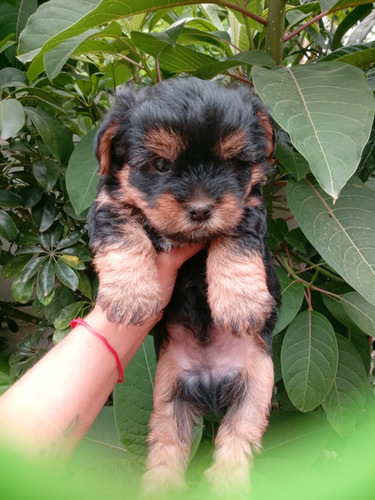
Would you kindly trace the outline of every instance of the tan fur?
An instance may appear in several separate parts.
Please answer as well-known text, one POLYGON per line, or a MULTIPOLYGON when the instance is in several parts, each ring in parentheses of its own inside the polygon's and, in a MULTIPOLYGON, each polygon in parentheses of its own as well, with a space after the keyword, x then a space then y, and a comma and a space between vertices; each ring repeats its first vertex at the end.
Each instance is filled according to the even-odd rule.
POLYGON ((179 360, 168 351, 160 352, 160 358, 158 362, 155 382, 154 397, 154 407, 150 422, 150 432, 148 437, 149 449, 147 464, 147 471, 143 479, 143 490, 150 492, 164 492, 174 489, 181 489, 185 484, 184 475, 190 453, 192 422, 190 421, 182 434, 179 431, 175 417, 171 399, 175 381, 180 373, 179 360))
POLYGON ((157 155, 172 162, 175 161, 178 156, 186 147, 186 141, 176 132, 173 129, 160 127, 160 128, 150 130, 147 134, 144 140, 144 145, 150 150, 157 155))
POLYGON ((99 144, 98 153, 100 168, 99 175, 106 175, 110 172, 111 156, 111 142, 113 137, 116 133, 119 126, 117 122, 110 124, 103 134, 99 144))
POLYGON ((217 145, 217 153, 221 158, 225 160, 233 158, 237 155, 243 150, 246 145, 247 141, 247 136, 245 130, 238 130, 231 132, 222 138, 217 145))
POLYGON ((161 309, 159 283, 156 265, 156 253, 152 244, 142 226, 131 220, 122 227, 126 244, 120 242, 94 248, 95 257, 93 262, 99 277, 100 287, 98 302, 107 312, 108 319, 117 323, 130 324, 137 324, 158 313, 161 309))
POLYGON ((259 253, 238 248, 237 244, 234 239, 222 237, 212 242, 209 248, 207 263, 208 299, 215 324, 230 328, 236 333, 240 335, 250 331, 258 332, 263 328, 266 318, 270 316, 274 301, 268 290, 266 279, 266 273, 262 257, 259 253))
POLYGON ((274 161, 272 157, 274 150, 275 145, 275 141, 274 132, 272 124, 266 114, 262 112, 258 112, 257 115, 260 120, 261 120, 263 127, 264 131, 266 132, 267 148, 266 152, 267 156, 267 161, 273 163, 274 161))
POLYGON ((136 188, 129 182, 130 168, 129 164, 125 164, 120 171, 116 174, 122 189, 120 196, 122 202, 127 203, 138 208, 142 210, 147 207, 147 202, 143 199, 141 191, 136 188))

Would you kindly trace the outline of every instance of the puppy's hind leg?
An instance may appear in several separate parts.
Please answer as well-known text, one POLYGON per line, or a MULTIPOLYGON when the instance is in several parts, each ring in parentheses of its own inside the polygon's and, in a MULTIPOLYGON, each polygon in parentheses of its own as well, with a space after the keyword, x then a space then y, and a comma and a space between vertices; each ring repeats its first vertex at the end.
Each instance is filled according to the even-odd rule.
POLYGON ((270 356, 262 345, 258 345, 254 338, 254 344, 250 349, 248 355, 248 362, 241 372, 243 387, 241 391, 241 396, 230 404, 220 425, 215 441, 214 463, 206 472, 213 490, 218 496, 233 495, 233 492, 247 494, 250 490, 250 469, 254 451, 259 451, 261 447, 261 440, 268 423, 268 418, 273 388, 273 364, 270 356))
POLYGON ((196 417, 194 409, 179 396, 179 376, 181 372, 170 353, 166 352, 161 356, 157 366, 154 394, 154 408, 150 422, 150 431, 148 439, 149 449, 147 464, 147 470, 143 478, 143 492, 160 494, 182 489, 185 485, 184 476, 189 457, 191 444, 192 424, 196 417))

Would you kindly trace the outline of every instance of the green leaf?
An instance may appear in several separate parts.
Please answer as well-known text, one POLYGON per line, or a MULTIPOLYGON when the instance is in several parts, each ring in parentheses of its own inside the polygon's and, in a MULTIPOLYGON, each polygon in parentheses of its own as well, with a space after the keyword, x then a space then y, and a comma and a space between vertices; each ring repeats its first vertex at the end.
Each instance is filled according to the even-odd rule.
POLYGON ((148 432, 148 424, 153 404, 152 398, 156 365, 156 359, 154 350, 152 337, 148 336, 126 369, 124 382, 115 386, 114 399, 115 419, 120 438, 134 463, 143 469, 147 452, 147 447, 146 443, 148 432))
POLYGON ((19 303, 24 304, 28 302, 31 298, 34 284, 34 280, 30 279, 29 281, 23 282, 20 277, 13 281, 11 288, 14 299, 19 303))
POLYGON ((356 292, 350 292, 342 295, 338 298, 328 295, 323 294, 323 300, 326 306, 337 320, 352 330, 364 333, 375 338, 375 306, 366 301, 361 295, 356 292))
POLYGON ((5 140, 14 135, 22 128, 25 122, 25 118, 24 109, 21 103, 15 99, 7 99, 0 101, 0 125, 1 139, 5 140))
POLYGON ((37 282, 36 292, 37 290, 37 297, 40 302, 44 307, 49 305, 52 301, 54 297, 55 293, 55 289, 52 290, 50 294, 46 296, 44 295, 42 290, 39 287, 37 282))
POLYGON ((56 183, 60 172, 60 167, 56 162, 49 160, 36 160, 33 164, 33 172, 34 176, 41 186, 48 192, 52 190, 56 183))
POLYGON ((339 25, 338 25, 331 43, 331 50, 334 51, 342 45, 341 40, 346 33, 354 26, 356 25, 358 21, 364 18, 368 14, 372 11, 373 7, 372 3, 369 3, 365 5, 360 5, 356 7, 343 18, 339 25))
POLYGON ((91 252, 90 251, 86 246, 80 245, 79 246, 75 246, 70 248, 64 248, 64 254, 70 255, 77 256, 81 262, 87 262, 91 261, 93 257, 91 252))
POLYGON ((23 200, 24 207, 27 208, 31 208, 38 204, 41 199, 43 195, 43 191, 40 187, 36 186, 27 186, 27 187, 20 189, 18 193, 23 200))
POLYGON ((56 247, 59 240, 61 236, 63 229, 63 225, 58 222, 53 224, 49 230, 42 233, 39 233, 38 237, 40 242, 44 249, 50 250, 56 247))
POLYGON ((0 210, 0 236, 4 238, 9 241, 11 241, 15 240, 18 234, 18 230, 13 220, 8 214, 8 213, 2 210, 0 210))
POLYGON ((79 282, 78 277, 74 270, 72 269, 59 258, 55 265, 55 271, 58 278, 61 282, 63 284, 72 290, 75 291, 78 287, 79 282))
POLYGON ((54 287, 55 283, 55 273, 52 259, 50 259, 45 262, 40 269, 38 276, 38 282, 37 280, 38 287, 45 298, 50 294, 54 287))
POLYGON ((66 237, 59 241, 59 242, 56 247, 56 248, 60 250, 75 244, 76 243, 82 238, 82 233, 79 231, 71 231, 66 237))
POLYGON ((11 384, 9 375, 3 372, 0 372, 0 396, 5 393, 8 388, 9 388, 11 384))
POLYGON ((278 319, 273 334, 274 336, 290 324, 300 310, 304 296, 304 289, 302 284, 288 278, 284 270, 282 270, 279 266, 275 266, 282 290, 282 304, 280 309, 278 319))
POLYGON ((44 196, 40 202, 32 208, 32 218, 34 223, 37 228, 41 232, 48 230, 51 226, 55 219, 56 209, 54 201, 52 197, 48 195, 44 195, 44 196))
POLYGON ((205 79, 211 79, 219 73, 242 65, 248 65, 252 66, 255 65, 269 68, 273 68, 275 64, 271 56, 267 53, 260 50, 252 50, 243 52, 222 61, 214 61, 198 69, 194 76, 205 79))
POLYGON ((23 206, 23 201, 21 197, 17 194, 11 191, 4 189, 0 189, 0 207, 5 208, 18 208, 23 206))
POLYGON ((368 378, 361 357, 352 344, 350 344, 342 335, 337 335, 337 340, 339 351, 338 365, 336 377, 331 389, 322 403, 323 408, 331 425, 340 435, 344 435, 353 430, 363 414, 366 400, 368 378))
POLYGON ((323 189, 336 200, 342 188, 355 171, 361 158, 362 151, 370 135, 374 112, 374 101, 372 92, 361 71, 353 66, 333 62, 297 66, 289 68, 277 68, 272 71, 257 67, 253 67, 253 74, 255 89, 266 104, 275 120, 289 133, 293 145, 307 160, 312 171, 323 189))
POLYGON ((335 379, 338 361, 337 342, 332 326, 326 318, 317 312, 306 310, 298 315, 289 326, 285 336, 281 351, 281 363, 283 378, 286 390, 291 401, 300 411, 307 412, 312 410, 319 406, 327 395, 335 379))
POLYGON ((0 90, 1 90, 7 87, 22 87, 26 85, 27 79, 25 73, 15 68, 8 67, 0 70, 0 90))
POLYGON ((65 263, 70 267, 73 269, 78 270, 83 270, 85 269, 85 265, 80 261, 78 257, 72 255, 68 255, 62 254, 60 256, 61 261, 65 263))
POLYGON ((56 329, 61 330, 68 328, 72 320, 76 318, 80 313, 82 309, 86 304, 83 300, 79 302, 75 302, 68 305, 63 308, 54 321, 54 325, 56 329))
POLYGON ((21 273, 21 279, 24 283, 25 282, 31 279, 39 270, 44 261, 49 257, 45 256, 40 256, 35 259, 30 261, 23 269, 21 273))
POLYGON ((22 255, 17 255, 13 257, 4 265, 2 273, 5 279, 9 279, 14 277, 19 274, 24 267, 29 261, 32 257, 32 254, 24 254, 22 255))
POLYGON ((21 246, 33 245, 37 245, 39 242, 38 238, 36 234, 30 231, 25 230, 21 230, 17 238, 16 242, 18 246, 23 247, 21 246))
POLYGON ((97 174, 98 167, 98 163, 94 153, 94 140, 97 129, 93 129, 85 135, 81 141, 77 145, 72 154, 68 165, 66 177, 66 185, 69 196, 74 209, 78 215, 91 205, 95 199, 99 178, 97 174))
POLYGON ((348 182, 339 198, 335 204, 319 187, 315 186, 309 181, 302 181, 298 183, 289 180, 287 187, 287 198, 289 206, 300 227, 307 238, 329 265, 371 304, 375 305, 374 285, 375 281, 375 191, 365 185, 357 178, 353 178, 348 182))
POLYGON ((47 306, 45 311, 47 320, 52 323, 54 322, 63 309, 70 304, 75 303, 76 299, 73 292, 68 288, 64 286, 58 286, 55 290, 55 295, 51 303, 47 306))
POLYGON ((189 48, 178 44, 174 47, 168 46, 161 52, 159 59, 160 67, 165 70, 170 72, 177 73, 185 71, 190 72, 195 71, 202 67, 207 65, 210 63, 215 61, 215 59, 207 54, 201 53, 189 48))
POLYGON ((375 59, 375 43, 352 45, 347 47, 341 48, 331 53, 327 56, 320 60, 325 62, 334 61, 349 64, 356 66, 360 68, 366 68, 371 65, 372 65, 375 59))
MULTIPOLYGON (((63 9, 60 0, 51 0, 39 7, 36 13, 31 16, 25 29, 21 34, 19 46, 19 58, 23 63, 31 61, 38 53, 42 54, 51 50, 67 39, 77 36, 89 29, 109 22, 147 12, 152 12, 165 7, 173 7, 177 5, 175 1, 167 0, 118 0, 114 2, 110 0, 65 0, 63 9)), ((196 0, 187 0, 184 5, 195 4, 196 0)))
POLYGON ((50 153, 52 154, 59 163, 64 163, 69 159, 70 155, 74 148, 72 137, 70 132, 58 119, 39 109, 35 108, 25 107, 24 110, 34 124, 43 140, 45 145, 50 153))
POLYGON ((78 289, 83 295, 91 300, 93 299, 92 292, 92 288, 91 283, 89 279, 86 274, 82 273, 79 273, 79 282, 78 289))
POLYGON ((302 179, 310 172, 310 168, 308 163, 306 159, 300 154, 292 149, 279 145, 278 144, 276 151, 276 157, 282 166, 295 177, 298 181, 302 179))

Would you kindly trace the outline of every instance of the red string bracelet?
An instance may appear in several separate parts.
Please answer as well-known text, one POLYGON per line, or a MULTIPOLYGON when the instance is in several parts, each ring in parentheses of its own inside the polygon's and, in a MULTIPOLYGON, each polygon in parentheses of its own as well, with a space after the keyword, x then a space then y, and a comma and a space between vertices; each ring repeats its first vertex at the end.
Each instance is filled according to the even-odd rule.
POLYGON ((104 336, 95 331, 86 321, 81 318, 77 318, 70 322, 73 329, 78 324, 84 326, 88 330, 94 335, 103 341, 108 350, 112 353, 115 358, 116 364, 119 372, 119 376, 118 383, 122 383, 124 380, 124 373, 117 352, 113 349, 104 336))

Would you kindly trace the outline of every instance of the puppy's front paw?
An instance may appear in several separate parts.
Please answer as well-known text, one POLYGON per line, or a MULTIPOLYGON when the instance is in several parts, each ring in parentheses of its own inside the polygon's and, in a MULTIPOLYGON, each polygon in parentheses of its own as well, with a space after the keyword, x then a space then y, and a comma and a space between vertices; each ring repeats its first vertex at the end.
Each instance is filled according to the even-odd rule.
POLYGON ((99 304, 106 312, 108 320, 115 323, 120 323, 126 325, 136 325, 140 324, 148 318, 155 315, 161 311, 161 306, 160 297, 157 286, 153 287, 148 286, 146 287, 142 286, 130 287, 126 284, 119 283, 115 286, 104 286, 99 291, 97 300, 99 304))
POLYGON ((208 299, 214 322, 219 327, 232 330, 237 335, 252 331, 260 331, 264 326, 266 320, 270 315, 274 306, 274 300, 268 290, 265 269, 262 257, 257 253, 245 253, 237 251, 233 243, 224 241, 210 247, 207 264, 208 299))
POLYGON ((133 248, 124 246, 114 245, 103 249, 95 255, 94 264, 99 276, 99 289, 97 301, 102 308, 107 312, 107 316, 110 321, 126 325, 139 324, 161 311, 161 303, 160 288, 156 264, 156 253, 150 241, 141 233, 142 239, 137 235, 141 243, 133 248))

